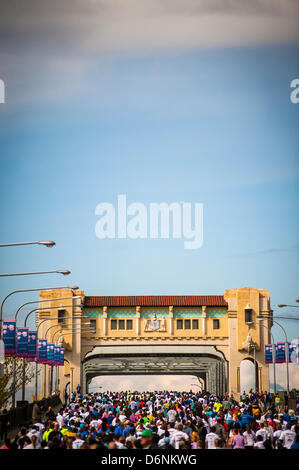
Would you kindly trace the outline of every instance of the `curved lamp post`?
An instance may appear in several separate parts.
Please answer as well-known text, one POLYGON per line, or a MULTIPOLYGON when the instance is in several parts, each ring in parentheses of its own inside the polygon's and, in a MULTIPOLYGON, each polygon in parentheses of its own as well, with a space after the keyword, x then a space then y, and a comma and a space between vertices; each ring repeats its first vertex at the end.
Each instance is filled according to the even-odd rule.
POLYGON ((31 275, 47 274, 54 273, 58 273, 64 275, 69 275, 71 271, 67 270, 51 270, 49 271, 30 272, 14 273, 12 273, 0 274, 0 277, 14 276, 31 275))
POLYGON ((33 292, 39 291, 58 290, 68 289, 73 290, 77 290, 80 288, 77 286, 68 286, 64 287, 52 287, 42 288, 22 289, 12 291, 5 296, 2 301, 0 307, 0 340, 2 337, 2 326, 3 310, 3 306, 6 300, 12 295, 16 293, 33 292))
POLYGON ((13 246, 30 245, 43 245, 47 247, 53 247, 56 243, 53 241, 32 241, 30 242, 18 242, 14 243, 0 244, 0 247, 9 247, 13 246))
MULTIPOLYGON (((59 341, 63 336, 66 336, 74 332, 87 332, 91 331, 90 328, 84 328, 76 327, 74 328, 64 328, 64 330, 70 330, 69 332, 65 333, 61 333, 58 337, 56 341, 54 341, 57 346, 59 341)), ((57 370, 58 366, 56 366, 56 380, 55 389, 58 390, 58 377, 57 370)), ((54 339, 54 336, 61 330, 59 329, 55 331, 52 336, 52 339, 54 339)), ((51 392, 52 390, 52 383, 51 385, 51 392)), ((69 362, 66 358, 65 361, 69 362)))
POLYGON ((259 325, 267 329, 270 333, 272 341, 272 351, 273 367, 274 385, 274 395, 276 395, 276 359, 275 355, 276 353, 275 348, 275 344, 274 337, 271 331, 271 328, 263 324, 261 324, 259 325))
MULTIPOLYGON (((36 364, 35 381, 35 399, 37 402, 37 397, 38 383, 38 379, 37 381, 38 375, 38 357, 36 355, 36 364)), ((44 319, 38 324, 37 329, 37 339, 38 337, 39 329, 42 324, 52 318, 47 318, 45 319, 44 319)), ((76 318, 81 318, 81 315, 78 315, 78 317, 73 317, 76 318)))
MULTIPOLYGON (((282 330, 284 334, 285 340, 285 345, 286 363, 286 374, 287 388, 287 392, 289 396, 289 355, 288 341, 287 334, 283 326, 275 320, 272 320, 272 322, 278 325, 282 330)), ((257 319, 260 321, 264 319, 265 318, 261 316, 257 316, 257 319)), ((264 326, 266 325, 261 325, 264 326)))
MULTIPOLYGON (((70 299, 82 298, 80 297, 82 296, 75 296, 71 297, 64 297, 53 299, 48 299, 37 301, 33 301, 27 302, 21 305, 16 311, 14 317, 15 322, 17 323, 17 317, 22 307, 36 303, 40 303, 44 302, 55 301, 70 299)), ((15 396, 16 390, 15 392, 16 378, 16 355, 14 355, 13 372, 12 396, 12 405, 14 408, 15 404, 15 396)), ((47 310, 49 310, 55 308, 57 309, 57 307, 48 307, 47 310)), ((73 307, 77 306, 69 305, 71 306, 65 306, 68 307, 73 307)))

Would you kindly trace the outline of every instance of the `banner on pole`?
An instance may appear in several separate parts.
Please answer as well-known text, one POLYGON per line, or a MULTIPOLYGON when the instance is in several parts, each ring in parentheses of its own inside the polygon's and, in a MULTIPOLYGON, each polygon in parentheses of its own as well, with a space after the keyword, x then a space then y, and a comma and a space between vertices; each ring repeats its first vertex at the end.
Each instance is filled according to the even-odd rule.
POLYGON ((276 345, 276 363, 285 363, 286 361, 286 346, 284 342, 278 342, 276 345))
POLYGON ((4 348, 5 354, 9 355, 11 354, 15 354, 16 350, 16 322, 13 320, 3 320, 2 329, 2 337, 4 344, 4 348))
POLYGON ((268 364, 272 364, 273 362, 273 349, 272 344, 269 344, 265 345, 265 363, 268 364))
POLYGON ((47 364, 50 365, 54 365, 54 346, 56 346, 52 343, 48 343, 47 346, 47 364))
POLYGON ((289 360, 292 364, 293 363, 299 364, 299 339, 297 338, 289 343, 289 360))
POLYGON ((28 336, 28 359, 30 360, 34 360, 32 359, 36 358, 37 352, 37 332, 35 331, 29 331, 28 336))
POLYGON ((16 330, 16 357, 27 357, 28 355, 28 333, 29 329, 24 327, 18 327, 16 330))
POLYGON ((58 346, 54 346, 54 362, 56 366, 60 365, 60 349, 62 349, 58 346))
POLYGON ((38 339, 38 346, 37 351, 38 349, 38 354, 37 359, 38 357, 38 363, 42 364, 46 362, 47 360, 47 340, 43 339, 38 339))
POLYGON ((59 365, 64 365, 64 349, 62 348, 60 348, 60 358, 59 365))

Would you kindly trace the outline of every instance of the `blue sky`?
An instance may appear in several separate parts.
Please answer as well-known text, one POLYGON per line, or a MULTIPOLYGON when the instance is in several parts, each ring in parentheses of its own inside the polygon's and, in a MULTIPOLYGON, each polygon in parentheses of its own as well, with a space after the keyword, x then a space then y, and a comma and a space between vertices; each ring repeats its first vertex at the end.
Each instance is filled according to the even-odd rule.
MULTIPOLYGON (((0 297, 16 288, 68 285, 78 285, 89 295, 170 294, 222 294, 226 288, 248 286, 269 289, 273 307, 278 303, 293 303, 299 297, 298 180, 299 175, 298 154, 299 143, 298 118, 299 106, 290 102, 290 82, 299 76, 299 40, 289 19, 289 33, 283 21, 265 12, 264 26, 252 31, 249 14, 243 12, 244 35, 238 31, 235 16, 231 17, 233 37, 220 24, 217 37, 206 44, 201 36, 194 40, 188 36, 188 26, 193 27, 192 12, 181 25, 181 36, 176 36, 172 15, 159 11, 161 21, 167 21, 168 28, 157 30, 155 43, 149 42, 145 25, 149 28, 154 18, 147 13, 132 19, 124 18, 119 36, 113 35, 117 17, 108 12, 106 29, 86 32, 84 28, 91 20, 89 11, 77 35, 76 24, 62 14, 61 24, 52 17, 39 30, 34 14, 31 24, 21 18, 15 19, 8 6, 0 53, 0 77, 6 84, 6 103, 0 106, 1 242, 52 239, 58 244, 51 250, 42 247, 2 248, 0 255, 2 272, 68 268, 73 272, 68 278, 61 278, 56 275, 0 279, 0 297), (95 207, 100 201, 116 204, 117 194, 126 194, 128 202, 202 202, 204 206, 203 247, 196 251, 183 250, 183 240, 99 240, 95 235, 95 207), (271 26, 273 18, 282 23, 276 34, 271 26)), ((15 296, 6 303, 9 316, 19 304, 32 296, 15 296)), ((299 336, 298 322, 284 322, 291 339, 299 336)), ((278 341, 282 339, 279 328, 272 328, 278 341)), ((210 24, 219 19, 209 17, 210 24)))

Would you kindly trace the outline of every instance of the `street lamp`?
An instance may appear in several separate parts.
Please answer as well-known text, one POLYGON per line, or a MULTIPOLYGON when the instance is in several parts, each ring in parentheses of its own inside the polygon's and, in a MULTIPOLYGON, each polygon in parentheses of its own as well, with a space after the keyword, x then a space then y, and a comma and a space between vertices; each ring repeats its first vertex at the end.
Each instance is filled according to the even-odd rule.
MULTIPOLYGON (((81 298, 80 294, 76 296, 55 298, 53 299, 47 299, 34 301, 30 301, 23 304, 17 309, 15 313, 14 319, 17 323, 17 317, 19 313, 19 312, 24 306, 33 304, 37 303, 41 303, 54 301, 67 300, 81 298)), ((51 308, 49 307, 46 309, 50 310, 51 308)), ((52 309, 56 308, 58 307, 52 307, 52 309)), ((72 304, 71 307, 73 306, 72 304)), ((76 306, 75 304, 74 306, 76 306)))
POLYGON ((69 275, 71 271, 67 270, 51 270, 49 271, 32 272, 14 273, 0 274, 0 277, 14 276, 27 275, 38 275, 43 274, 58 273, 64 275, 69 275))
POLYGON ((77 290, 80 288, 77 286, 68 286, 64 287, 54 287, 42 288, 22 289, 12 291, 5 296, 1 303, 0 308, 0 337, 1 339, 2 331, 2 327, 3 307, 4 303, 7 299, 7 298, 16 293, 33 292, 40 291, 57 290, 68 289, 73 290, 77 290))
MULTIPOLYGON (((24 327, 27 327, 27 321, 30 315, 35 312, 42 310, 46 310, 46 311, 57 308, 55 307, 44 307, 40 308, 36 308, 32 310, 26 315, 24 323, 24 327)), ((24 402, 25 398, 25 377, 26 361, 24 357, 23 362, 23 372, 22 391, 22 399, 24 402)), ((41 321, 40 323, 42 323, 47 320, 49 319, 49 320, 53 319, 50 317, 48 317, 41 321)), ((81 296, 76 296, 72 298, 76 298, 81 296)), ((81 318, 81 316, 77 316, 80 318, 81 318)))
MULTIPOLYGON (((47 339, 48 332, 53 328, 58 327, 60 326, 60 329, 62 329, 61 327, 61 323, 59 323, 49 326, 45 333, 45 339, 47 339)), ((44 393, 46 397, 46 364, 44 364, 44 393)), ((86 321, 87 322, 82 323, 82 321, 80 326, 82 325, 87 327, 90 323, 86 321)), ((75 317, 73 316, 66 316, 68 317, 64 317, 64 319, 69 319, 69 318, 73 319, 75 317)), ((81 305, 75 305, 75 307, 81 308, 84 306, 80 304, 81 305)), ((84 317, 80 315, 78 315, 76 319, 80 318, 83 319, 84 319, 84 317)), ((52 339, 53 341, 53 336, 55 335, 52 335, 52 339)), ((69 329, 67 328, 62 328, 65 329, 69 329)), ((88 331, 87 329, 86 331, 88 331)), ((51 367, 53 367, 52 365, 51 367)))
MULTIPOLYGON (((73 327, 75 328, 64 328, 64 330, 70 330, 70 331, 62 333, 58 336, 56 341, 55 342, 56 346, 57 345, 59 344, 59 340, 64 336, 66 336, 74 332, 88 332, 92 330, 89 328, 73 327)), ((56 366, 56 380, 55 389, 58 390, 58 374, 57 367, 59 366, 56 366)), ((55 331, 52 336, 52 339, 54 339, 54 337, 59 331, 60 333, 60 329, 59 329, 55 331)), ((64 359, 68 362, 70 362, 66 359, 64 359)), ((51 392, 52 390, 52 384, 51 386, 51 392)))
MULTIPOLYGON (((37 301, 33 301, 27 302, 21 305, 16 311, 14 317, 14 319, 17 325, 17 318, 18 314, 22 307, 26 305, 28 305, 40 302, 40 303, 45 302, 62 300, 71 299, 81 298, 81 296, 74 296, 72 297, 64 297, 53 299, 48 299, 37 301)), ((16 374, 16 355, 14 355, 13 372, 13 383, 12 402, 13 408, 15 405, 15 394, 16 374)), ((66 306, 69 307, 73 307, 73 305, 69 305, 71 306, 66 306)), ((52 308, 47 308, 48 311, 52 308)), ((52 307, 53 308, 51 309, 56 308, 58 307, 52 307)))
MULTIPOLYGON (((271 331, 271 328, 270 328, 263 324, 261 324, 259 325, 265 328, 270 332, 272 343, 272 351, 273 367, 274 385, 274 395, 276 395, 276 360, 275 353, 276 355, 275 346, 274 337, 271 331)), ((264 318, 265 317, 259 318, 257 315, 257 317, 259 320, 264 318)))
MULTIPOLYGON (((35 399, 37 402, 37 396, 38 382, 37 378, 38 374, 38 358, 36 355, 36 364, 35 381, 35 399)), ((45 318, 47 319, 44 319, 38 324, 37 329, 37 339, 39 334, 39 329, 44 322, 49 320, 49 318, 45 318)), ((81 315, 75 316, 75 315, 71 318, 82 318, 82 316, 81 315)), ((51 308, 55 308, 57 307, 53 307, 51 308)))
MULTIPOLYGON (((287 378, 286 376, 287 382, 287 391, 289 396, 289 393, 289 354, 288 341, 287 334, 284 328, 281 324, 274 320, 272 320, 272 322, 278 325, 282 330, 284 334, 285 340, 285 345, 286 363, 286 370, 287 378)), ((257 316, 257 318, 260 322, 265 317, 261 316, 257 316)))
MULTIPOLYGON (((277 304, 277 307, 281 308, 290 307, 295 308, 299 308, 299 305, 295 305, 283 304, 277 304)), ((297 302, 299 299, 297 300, 295 301, 297 302)))
POLYGON ((9 247, 13 246, 30 245, 35 245, 33 244, 43 245, 47 247, 53 247, 56 243, 53 241, 32 241, 30 242, 18 242, 14 243, 0 244, 0 247, 9 247))

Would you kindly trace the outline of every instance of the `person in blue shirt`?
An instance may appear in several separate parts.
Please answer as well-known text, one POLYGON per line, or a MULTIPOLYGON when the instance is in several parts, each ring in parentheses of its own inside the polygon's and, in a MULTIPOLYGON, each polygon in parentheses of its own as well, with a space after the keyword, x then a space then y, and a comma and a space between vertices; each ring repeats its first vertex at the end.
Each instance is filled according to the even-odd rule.
POLYGON ((118 436, 116 437, 123 436, 123 432, 124 432, 119 420, 117 420, 116 423, 116 425, 114 429, 114 435, 118 436))
POLYGON ((129 437, 131 430, 135 430, 134 429, 130 422, 126 422, 126 426, 123 431, 123 435, 125 438, 129 437))
POLYGON ((253 416, 247 413, 243 413, 240 417, 241 426, 243 426, 247 427, 251 422, 253 418, 253 416))
POLYGON ((89 434, 84 425, 84 423, 82 427, 82 423, 80 426, 80 430, 81 438, 84 440, 86 440, 89 434))
POLYGON ((299 450, 299 433, 297 433, 296 436, 294 443, 291 445, 290 449, 295 449, 299 450))
POLYGON ((115 417, 112 411, 109 411, 107 419, 107 424, 110 425, 111 425, 115 417))
POLYGON ((287 411, 283 414, 283 420, 285 421, 289 424, 291 421, 291 417, 287 411))

